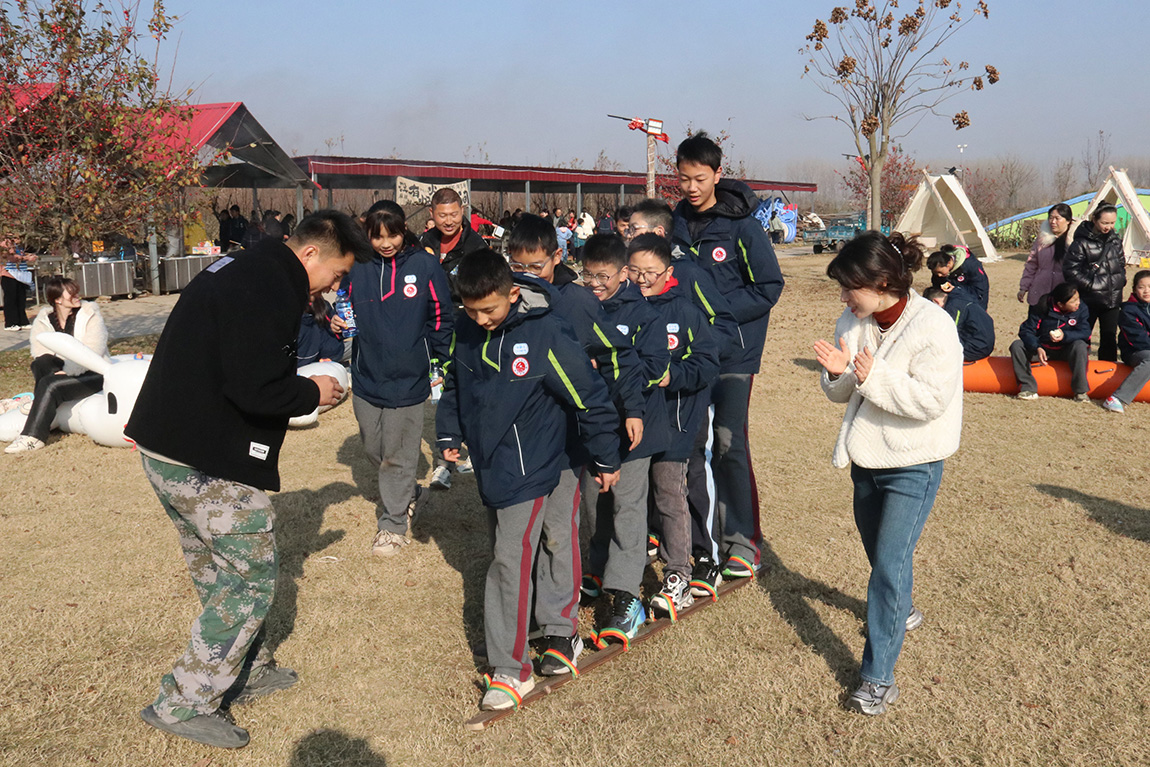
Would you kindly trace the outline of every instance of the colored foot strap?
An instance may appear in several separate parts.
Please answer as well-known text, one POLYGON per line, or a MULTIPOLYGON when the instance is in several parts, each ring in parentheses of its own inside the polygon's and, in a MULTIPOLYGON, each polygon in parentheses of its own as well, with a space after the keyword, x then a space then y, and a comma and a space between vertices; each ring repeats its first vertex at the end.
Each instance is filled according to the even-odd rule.
POLYGON ((573 677, 577 677, 580 673, 574 663, 563 654, 553 649, 548 649, 542 655, 552 657, 558 660, 567 667, 573 677))
POLYGON ((717 601, 717 592, 713 585, 706 581, 702 580, 691 580, 688 586, 699 588, 709 593, 713 602, 717 601))
POLYGON ((606 645, 606 638, 612 638, 618 640, 623 646, 624 653, 629 650, 629 638, 626 633, 618 629, 612 628, 607 628, 599 632, 598 636, 602 644, 597 643, 601 648, 606 645))

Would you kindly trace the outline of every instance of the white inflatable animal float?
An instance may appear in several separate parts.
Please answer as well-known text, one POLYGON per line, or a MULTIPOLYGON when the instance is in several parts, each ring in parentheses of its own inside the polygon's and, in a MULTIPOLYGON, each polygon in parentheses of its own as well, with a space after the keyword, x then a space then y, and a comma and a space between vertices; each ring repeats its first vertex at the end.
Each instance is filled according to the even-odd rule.
MULTIPOLYGON (((151 355, 118 355, 106 360, 71 336, 63 333, 51 332, 38 335, 38 340, 55 355, 103 376, 103 390, 87 397, 64 403, 58 409, 51 428, 70 433, 86 434, 99 444, 111 447, 133 447, 133 443, 124 437, 124 428, 130 416, 146 375, 151 355)), ((304 366, 297 371, 300 376, 330 375, 338 381, 346 394, 350 384, 347 369, 335 362, 321 361, 304 366)), ((23 429, 27 416, 21 407, 0 415, 0 441, 12 442, 23 429)), ((291 419, 289 425, 294 428, 306 427, 316 422, 320 413, 331 407, 321 407, 307 415, 291 419)))

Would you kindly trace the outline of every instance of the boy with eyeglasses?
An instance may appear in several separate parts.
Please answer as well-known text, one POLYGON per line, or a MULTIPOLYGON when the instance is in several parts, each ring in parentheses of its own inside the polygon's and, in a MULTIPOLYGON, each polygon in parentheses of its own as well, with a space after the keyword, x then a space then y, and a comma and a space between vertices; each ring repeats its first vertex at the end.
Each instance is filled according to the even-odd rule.
POLYGON ((662 589, 650 601, 651 613, 674 618, 694 601, 693 589, 703 589, 714 599, 716 595, 708 582, 691 582, 692 518, 688 505, 688 462, 695 449, 695 441, 710 405, 710 388, 719 371, 719 352, 708 316, 694 304, 675 273, 680 263, 672 260, 669 241, 655 234, 643 234, 631 241, 628 251, 628 273, 647 301, 660 315, 658 330, 665 333, 670 356, 669 373, 660 383, 669 421, 669 438, 667 448, 652 457, 650 473, 649 518, 660 533, 659 552, 666 563, 662 589))
POLYGON ((630 641, 646 621, 646 611, 638 595, 647 558, 648 475, 652 456, 664 450, 670 438, 666 405, 660 388, 667 381, 670 358, 667 337, 658 312, 648 304, 639 288, 627 279, 627 249, 619 236, 598 234, 591 237, 584 248, 583 285, 599 300, 611 325, 630 340, 639 355, 643 373, 642 441, 620 437, 620 457, 622 464, 619 481, 610 492, 594 495, 594 478, 586 473, 583 479, 583 511, 593 524, 584 581, 599 579, 597 585, 613 594, 613 614, 599 634, 600 640, 630 641))

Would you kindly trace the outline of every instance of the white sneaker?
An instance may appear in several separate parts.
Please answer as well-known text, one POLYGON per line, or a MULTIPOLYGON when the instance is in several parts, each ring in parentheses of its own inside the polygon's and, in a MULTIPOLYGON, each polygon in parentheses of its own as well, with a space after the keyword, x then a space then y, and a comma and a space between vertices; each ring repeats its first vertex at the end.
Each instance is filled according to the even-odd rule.
POLYGON ((456 463, 456 472, 460 474, 472 474, 474 471, 473 465, 470 457, 469 457, 456 463))
POLYGON ((372 544, 371 555, 378 557, 389 557, 395 555, 404 547, 410 544, 410 540, 404 536, 388 531, 379 530, 374 538, 372 544))
POLYGON ((5 448, 4 452, 8 454, 12 454, 38 450, 45 446, 45 442, 33 437, 24 435, 20 435, 10 444, 5 448))
POLYGON ((481 710, 504 710, 519 706, 523 697, 533 690, 535 686, 534 677, 529 677, 525 682, 503 674, 495 674, 480 704, 481 710))
POLYGON ((431 488, 445 490, 450 489, 452 481, 451 472, 446 466, 439 466, 434 470, 430 485, 431 488))

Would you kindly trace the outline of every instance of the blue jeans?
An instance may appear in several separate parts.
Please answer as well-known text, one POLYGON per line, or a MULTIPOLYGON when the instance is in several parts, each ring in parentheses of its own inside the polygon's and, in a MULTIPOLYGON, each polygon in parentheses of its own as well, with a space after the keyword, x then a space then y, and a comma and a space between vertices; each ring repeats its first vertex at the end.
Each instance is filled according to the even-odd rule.
POLYGON ((944 461, 890 469, 868 469, 852 464, 851 477, 854 484, 854 516, 871 569, 867 593, 867 635, 861 667, 862 681, 885 685, 894 683, 894 668, 904 640, 906 620, 912 609, 913 554, 940 485, 944 461))

